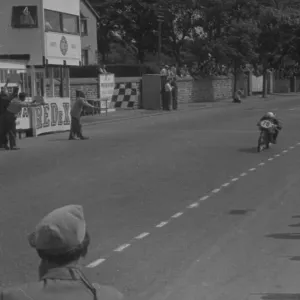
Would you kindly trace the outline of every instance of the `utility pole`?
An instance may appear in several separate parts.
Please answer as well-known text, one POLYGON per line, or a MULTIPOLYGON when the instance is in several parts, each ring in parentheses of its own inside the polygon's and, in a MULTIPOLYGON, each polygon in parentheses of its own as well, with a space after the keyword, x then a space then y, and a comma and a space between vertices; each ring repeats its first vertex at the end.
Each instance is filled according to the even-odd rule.
POLYGON ((157 18, 158 24, 158 63, 160 66, 161 62, 161 56, 162 38, 162 24, 164 21, 164 10, 160 7, 159 6, 157 18))

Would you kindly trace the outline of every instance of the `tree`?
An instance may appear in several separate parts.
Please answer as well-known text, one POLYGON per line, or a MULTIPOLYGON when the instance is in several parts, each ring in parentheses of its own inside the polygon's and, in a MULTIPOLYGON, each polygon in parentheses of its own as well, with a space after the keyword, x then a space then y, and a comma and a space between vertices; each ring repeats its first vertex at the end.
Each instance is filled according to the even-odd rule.
POLYGON ((298 23, 299 13, 297 10, 289 9, 282 10, 275 7, 261 5, 259 16, 257 22, 258 27, 260 31, 258 42, 257 52, 259 56, 259 63, 262 67, 263 73, 263 97, 266 97, 267 93, 267 87, 266 83, 267 77, 267 71, 270 69, 277 69, 281 66, 283 59, 291 53, 291 46, 297 38, 295 34, 298 23))

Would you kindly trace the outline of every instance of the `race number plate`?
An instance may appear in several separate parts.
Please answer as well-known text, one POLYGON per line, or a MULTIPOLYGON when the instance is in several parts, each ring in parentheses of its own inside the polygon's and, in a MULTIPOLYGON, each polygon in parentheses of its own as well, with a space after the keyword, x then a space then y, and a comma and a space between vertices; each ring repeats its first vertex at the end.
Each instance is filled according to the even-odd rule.
POLYGON ((264 120, 260 122, 260 125, 262 128, 269 129, 273 127, 273 123, 271 121, 267 120, 264 120))

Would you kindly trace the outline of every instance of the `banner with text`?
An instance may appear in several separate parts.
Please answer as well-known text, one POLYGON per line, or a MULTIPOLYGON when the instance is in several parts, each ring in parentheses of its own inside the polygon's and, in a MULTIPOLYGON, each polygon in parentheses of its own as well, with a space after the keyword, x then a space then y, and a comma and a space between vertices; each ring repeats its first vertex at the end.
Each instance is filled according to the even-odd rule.
POLYGON ((33 109, 33 125, 34 135, 37 136, 41 134, 55 132, 66 131, 70 130, 71 121, 70 110, 71 101, 70 98, 46 98, 45 101, 47 103, 46 105, 37 107, 33 109))
MULTIPOLYGON (((109 109, 111 103, 113 94, 114 94, 115 84, 115 75, 113 74, 100 74, 99 77, 99 81, 100 99, 107 100, 107 106, 109 109)), ((101 106, 104 106, 101 108, 105 108, 106 104, 101 102, 101 106)))

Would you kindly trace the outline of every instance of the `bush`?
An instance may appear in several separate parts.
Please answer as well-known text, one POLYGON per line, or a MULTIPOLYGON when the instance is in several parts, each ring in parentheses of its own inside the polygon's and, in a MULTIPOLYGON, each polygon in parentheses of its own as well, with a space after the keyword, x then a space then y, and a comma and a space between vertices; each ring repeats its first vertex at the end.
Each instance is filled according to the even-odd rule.
MULTIPOLYGON (((139 77, 143 75, 144 74, 157 74, 158 72, 156 67, 151 66, 147 65, 121 64, 110 64, 106 65, 106 67, 107 72, 114 73, 116 77, 139 77)), ((98 70, 99 66, 91 65, 93 66, 74 66, 70 67, 70 77, 73 78, 96 78, 98 75, 98 70)))

